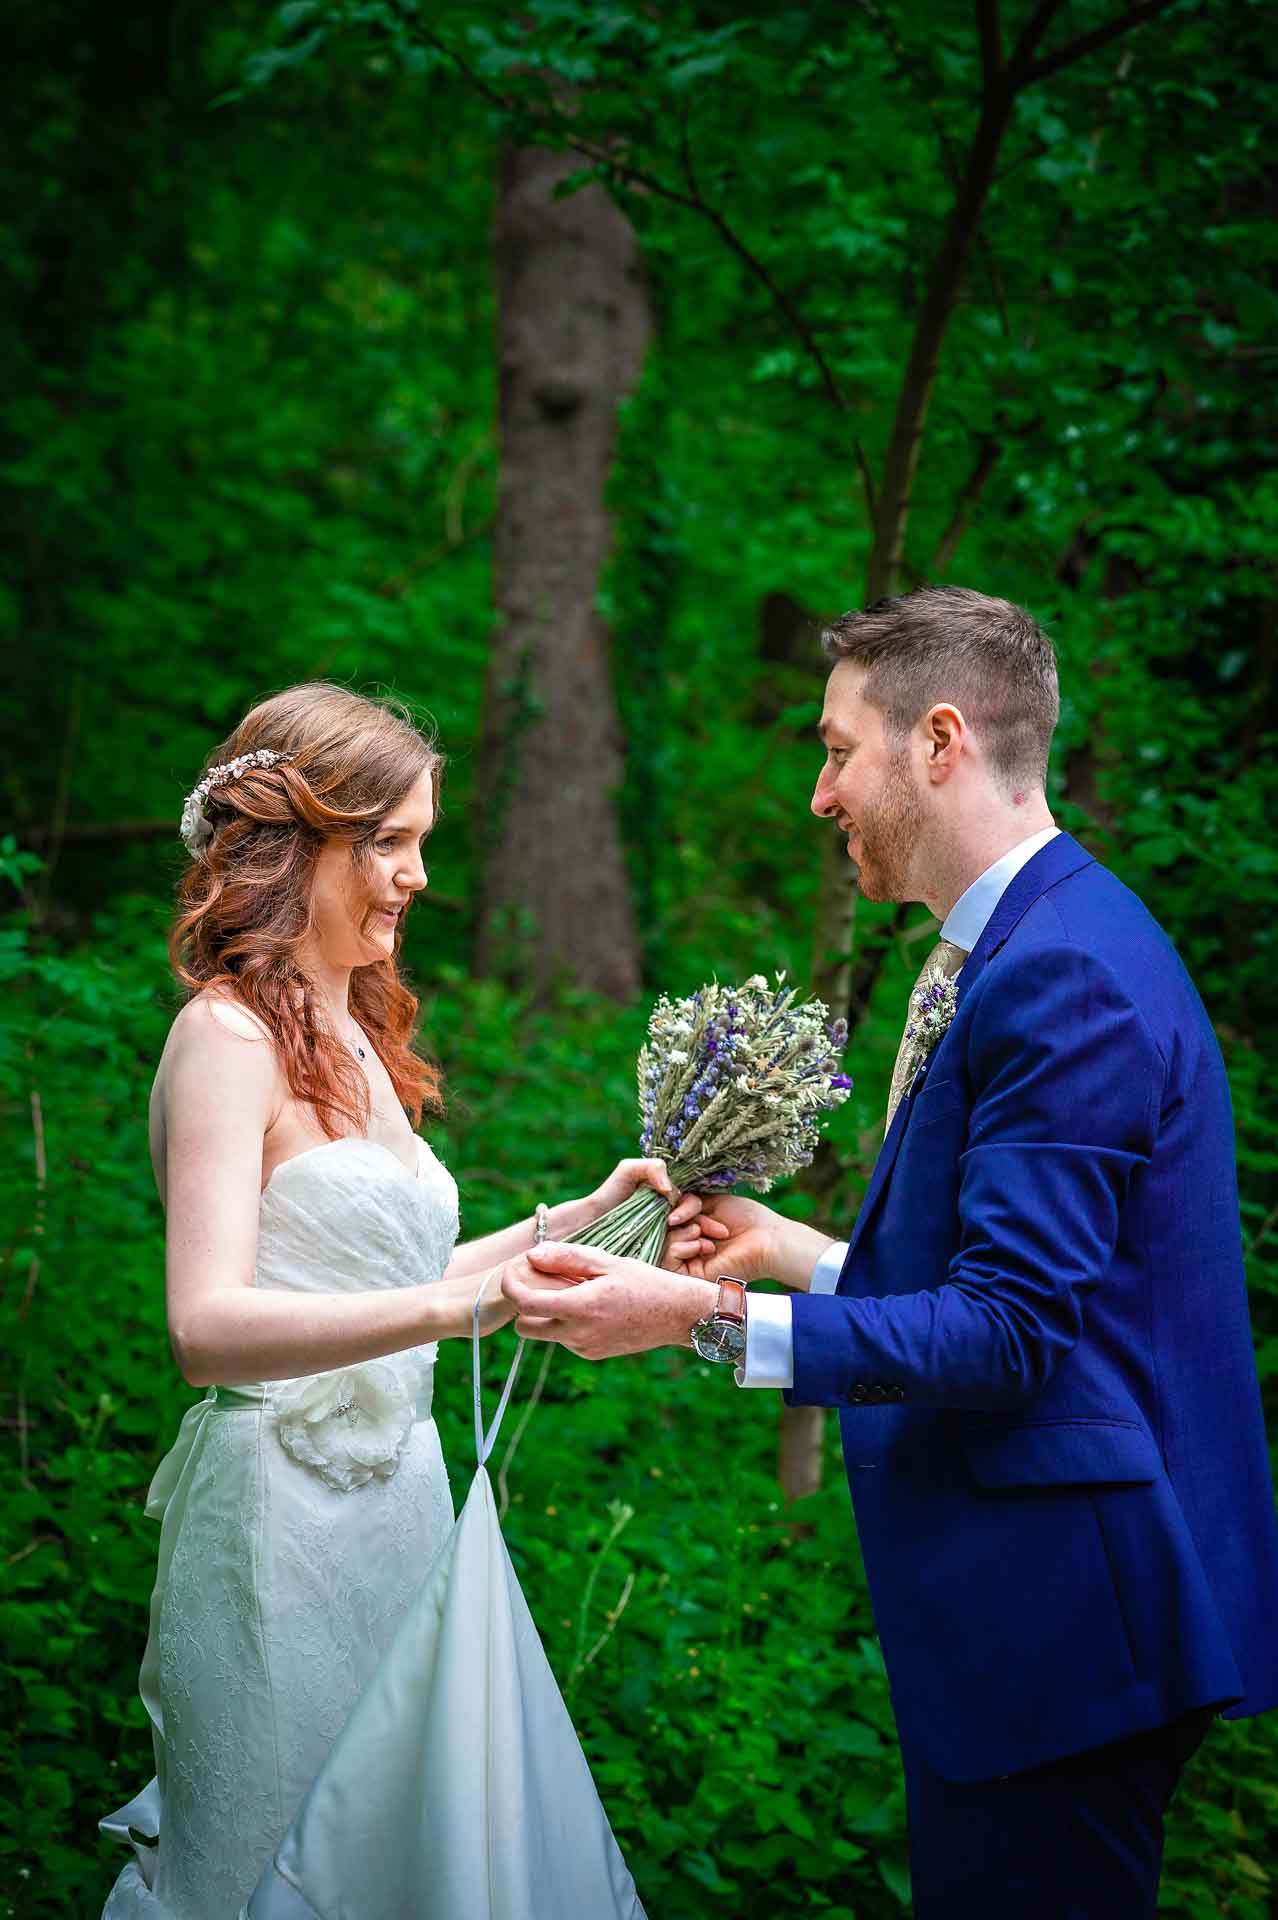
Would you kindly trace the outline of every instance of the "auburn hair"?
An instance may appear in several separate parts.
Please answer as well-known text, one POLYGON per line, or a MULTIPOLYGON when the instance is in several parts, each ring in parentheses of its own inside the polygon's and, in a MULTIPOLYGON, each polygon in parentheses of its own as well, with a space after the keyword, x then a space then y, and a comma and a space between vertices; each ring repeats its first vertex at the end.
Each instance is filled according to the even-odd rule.
MULTIPOLYGON (((311 1105, 327 1137, 368 1130, 370 1104, 366 1080, 326 1017, 298 955, 312 927, 311 899, 316 862, 326 840, 348 841, 356 873, 369 868, 376 829, 426 771, 431 773, 437 799, 442 755, 404 707, 325 682, 307 682, 273 695, 254 706, 208 757, 204 770, 265 748, 288 757, 279 765, 251 768, 207 794, 202 805, 213 834, 179 883, 177 917, 169 937, 170 962, 189 994, 223 989, 256 1015, 270 1033, 294 1097, 311 1105)), ((414 1050, 418 1001, 399 974, 400 916, 393 955, 351 972, 350 1009, 376 1050, 412 1123, 419 1126, 424 1109, 442 1111, 438 1071, 414 1050)))

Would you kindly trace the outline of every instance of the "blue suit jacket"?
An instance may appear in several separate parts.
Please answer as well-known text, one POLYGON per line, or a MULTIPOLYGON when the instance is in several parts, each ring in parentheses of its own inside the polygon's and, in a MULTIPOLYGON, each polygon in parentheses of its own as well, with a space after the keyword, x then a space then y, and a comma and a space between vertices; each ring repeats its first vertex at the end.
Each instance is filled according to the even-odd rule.
POLYGON ((1205 1010, 1175 950, 1139 899, 1063 833, 1015 875, 958 978, 956 1014, 919 1080, 898 1109, 865 1194, 836 1294, 793 1298, 794 1404, 837 1405, 861 1545, 902 1738, 946 1778, 985 1780, 1132 1734, 1213 1702, 1240 1716, 1278 1705, 1278 1536, 1244 1285, 1230 1096, 1223 1062, 1205 1010))

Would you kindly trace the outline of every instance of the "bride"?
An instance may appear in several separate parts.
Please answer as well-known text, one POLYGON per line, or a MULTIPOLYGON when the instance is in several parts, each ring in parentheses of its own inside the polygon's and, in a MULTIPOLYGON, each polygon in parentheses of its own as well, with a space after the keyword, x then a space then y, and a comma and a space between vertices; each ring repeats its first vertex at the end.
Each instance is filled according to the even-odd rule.
MULTIPOLYGON (((139 1688, 153 1727, 156 1778, 102 1826, 134 1849, 106 1902, 103 1920, 236 1920, 356 1707, 454 1523, 430 1394, 438 1340, 495 1330, 512 1316, 500 1294, 501 1265, 533 1243, 531 1220, 457 1247, 457 1187, 415 1126, 439 1102, 432 1072, 411 1047, 417 1003, 398 973, 403 916, 426 883, 421 847, 435 820, 439 756, 399 712, 335 686, 312 682, 257 704, 219 749, 183 810, 182 835, 192 855, 171 946, 176 972, 191 996, 172 1024, 152 1089, 149 1145, 166 1217, 166 1300, 172 1354, 186 1379, 208 1392, 188 1413, 151 1486, 146 1512, 161 1521, 158 1568, 139 1688)), ((561 1237, 591 1222, 643 1181, 672 1194, 661 1162, 624 1160, 593 1194, 549 1209, 551 1230, 561 1237)), ((675 1206, 667 1257, 684 1261, 702 1252, 695 1196, 675 1206)), ((356 1913, 363 1863, 354 1859, 334 1910, 356 1913)))

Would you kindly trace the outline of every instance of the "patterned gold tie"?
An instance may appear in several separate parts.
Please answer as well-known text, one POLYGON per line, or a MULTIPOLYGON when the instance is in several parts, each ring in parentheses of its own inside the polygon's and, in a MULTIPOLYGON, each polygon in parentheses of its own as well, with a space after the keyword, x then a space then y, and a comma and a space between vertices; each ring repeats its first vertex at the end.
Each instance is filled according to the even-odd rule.
POLYGON ((890 1128, 898 1106, 920 1063, 921 1055, 909 1032, 914 1015, 914 997, 925 984, 930 973, 939 968, 948 979, 955 978, 968 956, 968 951, 942 938, 926 958, 912 992, 906 1020, 893 1071, 884 1130, 885 1137, 890 1128))

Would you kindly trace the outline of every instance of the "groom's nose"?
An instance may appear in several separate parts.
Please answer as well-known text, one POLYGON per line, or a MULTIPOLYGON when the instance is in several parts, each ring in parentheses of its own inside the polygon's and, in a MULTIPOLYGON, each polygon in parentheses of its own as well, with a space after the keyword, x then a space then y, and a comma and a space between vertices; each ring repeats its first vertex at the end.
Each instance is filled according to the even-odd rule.
POLYGON ((831 789, 833 783, 829 778, 829 767, 823 767, 818 777, 810 802, 810 809, 817 817, 826 817, 833 813, 835 805, 831 789))

